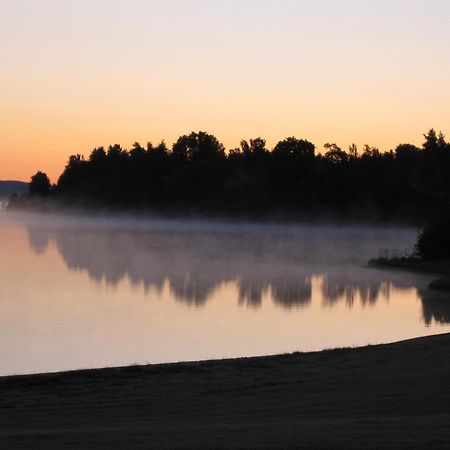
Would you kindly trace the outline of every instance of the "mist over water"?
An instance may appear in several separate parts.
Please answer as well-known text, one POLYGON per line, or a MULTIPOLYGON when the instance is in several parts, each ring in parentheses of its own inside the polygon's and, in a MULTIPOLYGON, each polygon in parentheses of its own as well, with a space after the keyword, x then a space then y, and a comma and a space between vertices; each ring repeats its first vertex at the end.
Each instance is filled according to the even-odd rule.
POLYGON ((387 271, 368 268, 365 263, 382 249, 412 250, 418 231, 411 228, 363 226, 337 226, 328 224, 278 225, 108 217, 97 218, 48 215, 12 214, 0 212, 0 274, 3 293, 0 299, 0 339, 1 373, 6 374, 123 365, 135 363, 162 362, 259 355, 379 343, 448 331, 450 327, 450 310, 438 295, 426 289, 433 276, 399 271, 387 271))

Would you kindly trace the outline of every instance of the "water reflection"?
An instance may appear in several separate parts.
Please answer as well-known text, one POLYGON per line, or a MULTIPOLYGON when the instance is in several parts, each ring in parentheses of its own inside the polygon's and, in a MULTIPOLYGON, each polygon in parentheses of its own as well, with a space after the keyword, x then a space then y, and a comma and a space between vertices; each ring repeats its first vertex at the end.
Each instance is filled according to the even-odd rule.
POLYGON ((389 302, 392 290, 416 289, 422 303, 423 319, 428 326, 433 320, 443 324, 450 323, 450 306, 439 295, 428 290, 423 279, 417 275, 355 267, 352 254, 364 254, 367 248, 354 248, 365 241, 348 239, 338 239, 334 236, 329 237, 334 245, 319 245, 317 236, 301 239, 294 235, 272 235, 265 233, 215 233, 170 231, 88 230, 75 230, 28 227, 28 238, 31 249, 38 255, 43 254, 51 242, 55 245, 68 268, 73 271, 86 271, 91 279, 98 283, 104 282, 115 288, 122 280, 128 279, 134 287, 143 286, 145 291, 152 289, 161 292, 166 282, 175 299, 190 305, 203 306, 220 286, 228 282, 236 283, 238 293, 238 304, 253 308, 261 308, 264 298, 270 297, 275 304, 283 308, 306 308, 312 303, 312 277, 322 275, 321 291, 322 307, 330 308, 343 303, 351 309, 357 301, 362 306, 372 306, 381 301, 389 302))
POLYGON ((427 290, 419 290, 418 294, 421 299, 423 316, 425 322, 427 326, 431 325, 434 321, 441 324, 450 324, 450 296, 448 293, 438 292, 427 290))
MULTIPOLYGON (((355 299, 359 298, 362 305, 374 305, 381 297, 389 301, 391 287, 391 283, 378 280, 370 281, 370 280, 358 283, 353 280, 338 278, 332 279, 327 278, 322 291, 325 306, 331 306, 343 300, 347 306, 351 307, 354 305, 355 299)), ((406 290, 412 286, 403 285, 405 286, 398 286, 399 289, 405 288, 406 290)))
POLYGON ((45 253, 50 243, 50 235, 48 231, 41 230, 28 227, 28 239, 30 247, 36 255, 41 255, 45 253))

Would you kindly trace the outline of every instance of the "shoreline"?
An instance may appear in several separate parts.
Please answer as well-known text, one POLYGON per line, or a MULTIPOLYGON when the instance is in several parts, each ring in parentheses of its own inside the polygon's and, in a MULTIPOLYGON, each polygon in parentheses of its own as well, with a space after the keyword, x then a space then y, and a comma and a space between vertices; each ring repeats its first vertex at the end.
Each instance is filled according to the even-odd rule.
POLYGON ((184 360, 169 362, 142 363, 137 363, 114 366, 110 366, 61 370, 0 375, 0 386, 3 381, 14 378, 52 377, 56 376, 73 375, 93 374, 111 371, 111 372, 126 371, 132 369, 140 369, 147 370, 156 369, 160 370, 196 366, 208 366, 216 364, 231 364, 249 362, 257 362, 265 360, 272 360, 313 355, 321 356, 331 352, 345 352, 366 349, 390 346, 396 346, 410 342, 426 340, 442 336, 448 336, 450 343, 450 332, 433 334, 403 339, 390 342, 349 346, 325 348, 321 350, 301 351, 297 351, 264 355, 229 357, 194 360, 184 360))
POLYGON ((439 277, 430 282, 428 286, 429 289, 435 291, 450 292, 450 261, 446 260, 426 261, 414 258, 394 258, 390 259, 386 258, 369 259, 367 266, 370 267, 382 270, 396 270, 439 275, 439 277))
POLYGON ((450 334, 441 334, 386 344, 271 356, 98 369, 0 377, 0 442, 4 448, 84 448, 88 449, 127 448, 229 449, 286 448, 336 449, 450 448, 450 357, 450 334))
POLYGON ((63 370, 6 374, 7 375, 0 375, 0 386, 3 381, 14 378, 27 378, 52 377, 56 376, 92 374, 111 371, 112 372, 125 371, 136 368, 147 370, 156 369, 160 370, 194 366, 208 366, 216 364, 231 364, 243 362, 247 362, 296 357, 311 355, 323 355, 330 352, 349 351, 370 348, 397 345, 413 341, 448 335, 450 341, 450 332, 441 333, 428 335, 375 344, 366 344, 351 346, 335 347, 325 348, 321 350, 294 351, 290 352, 251 356, 244 356, 217 358, 194 360, 184 360, 169 362, 141 363, 136 363, 113 366, 104 366, 88 368, 79 368, 63 370))

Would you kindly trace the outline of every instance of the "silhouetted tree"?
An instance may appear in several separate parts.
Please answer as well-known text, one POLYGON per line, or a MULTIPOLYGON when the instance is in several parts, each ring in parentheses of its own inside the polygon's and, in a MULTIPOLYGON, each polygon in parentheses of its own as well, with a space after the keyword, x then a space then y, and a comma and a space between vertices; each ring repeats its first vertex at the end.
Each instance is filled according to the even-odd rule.
POLYGON ((385 217, 399 216, 422 218, 450 205, 450 147, 442 133, 437 133, 432 129, 426 134, 422 149, 410 144, 400 144, 395 150, 382 153, 378 148, 365 145, 360 152, 354 143, 345 151, 335 144, 325 144, 325 153, 316 155, 314 144, 304 139, 289 137, 277 143, 272 150, 268 149, 265 140, 260 137, 241 141, 240 146, 226 154, 224 147, 215 136, 202 131, 184 135, 177 139, 169 152, 164 142, 156 146, 149 143, 144 147, 135 142, 129 151, 117 144, 93 149, 87 161, 80 155, 71 156, 57 183, 55 195, 94 205, 105 205, 113 207, 136 207, 213 212, 235 212, 247 214, 266 214, 276 211, 308 213, 318 210, 350 214, 361 211, 385 217))
POLYGON ((450 211, 445 211, 434 218, 419 235, 416 247, 417 254, 424 260, 441 260, 443 259, 450 260, 450 211))
POLYGON ((58 180, 57 187, 59 192, 70 195, 78 195, 83 196, 90 187, 85 183, 85 175, 87 164, 82 155, 77 154, 69 157, 69 160, 63 172, 58 180))
POLYGON ((246 158, 254 158, 256 159, 264 157, 269 152, 266 148, 266 140, 259 137, 254 139, 250 139, 250 141, 242 140, 240 144, 241 145, 241 149, 243 153, 246 158))
POLYGON ((325 157, 326 161, 332 164, 343 164, 347 163, 349 159, 349 155, 334 143, 330 144, 331 143, 327 143, 323 145, 326 150, 325 157))
POLYGON ((216 139, 218 138, 201 131, 197 133, 192 132, 191 134, 182 136, 175 142, 172 148, 172 153, 175 158, 180 161, 187 161, 192 162, 208 158, 221 157, 225 157, 225 151, 224 146, 216 139))
POLYGON ((272 152, 272 160, 271 167, 272 181, 278 204, 293 204, 299 206, 306 203, 313 190, 315 145, 308 141, 294 137, 290 137, 277 143, 272 152))
POLYGON ((366 144, 365 143, 363 151, 362 158, 377 158, 381 156, 379 149, 376 147, 371 147, 370 145, 366 144))
POLYGON ((35 196, 46 196, 49 194, 51 187, 50 181, 48 177, 45 173, 39 171, 31 177, 31 181, 29 187, 30 195, 35 196))
POLYGON ((98 147, 100 148, 95 148, 91 153, 89 159, 89 160, 92 164, 92 166, 96 166, 100 168, 105 164, 107 156, 105 151, 103 147, 98 147))
POLYGON ((354 143, 349 146, 349 152, 350 158, 357 158, 358 156, 358 149, 356 145, 354 143))
POLYGON ((275 157, 284 159, 288 159, 292 162, 296 160, 307 161, 312 161, 314 157, 315 147, 312 143, 306 140, 300 139, 294 137, 290 137, 286 139, 277 143, 272 152, 275 157))
POLYGON ((443 137, 442 133, 439 133, 439 137, 434 129, 430 129, 427 134, 424 134, 425 141, 423 145, 423 149, 425 152, 432 153, 438 153, 441 148, 444 141, 444 137, 443 137))
POLYGON ((433 128, 428 133, 424 135, 425 139, 423 146, 423 154, 420 165, 419 180, 420 190, 425 202, 434 210, 438 210, 448 204, 450 184, 449 180, 450 160, 450 150, 449 146, 445 141, 444 135, 440 132, 437 134, 433 128))
POLYGON ((216 137, 205 132, 200 132, 182 136, 173 144, 172 151, 170 155, 170 169, 166 187, 167 198, 173 203, 193 208, 200 207, 209 209, 215 208, 215 204, 221 202, 225 172, 225 163, 226 159, 224 146, 218 141, 216 137))

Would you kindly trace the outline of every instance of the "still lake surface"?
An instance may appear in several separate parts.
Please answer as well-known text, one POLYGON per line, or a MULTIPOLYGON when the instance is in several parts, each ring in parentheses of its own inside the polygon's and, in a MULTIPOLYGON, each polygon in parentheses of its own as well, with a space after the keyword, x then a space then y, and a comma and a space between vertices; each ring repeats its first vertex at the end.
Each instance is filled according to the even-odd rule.
POLYGON ((64 216, 0 213, 0 375, 124 365, 259 355, 381 343, 450 331, 450 309, 443 295, 430 292, 426 287, 435 276, 369 268, 365 264, 382 249, 411 249, 416 241, 417 230, 410 228, 317 225, 260 225, 112 218, 93 219, 64 216))

